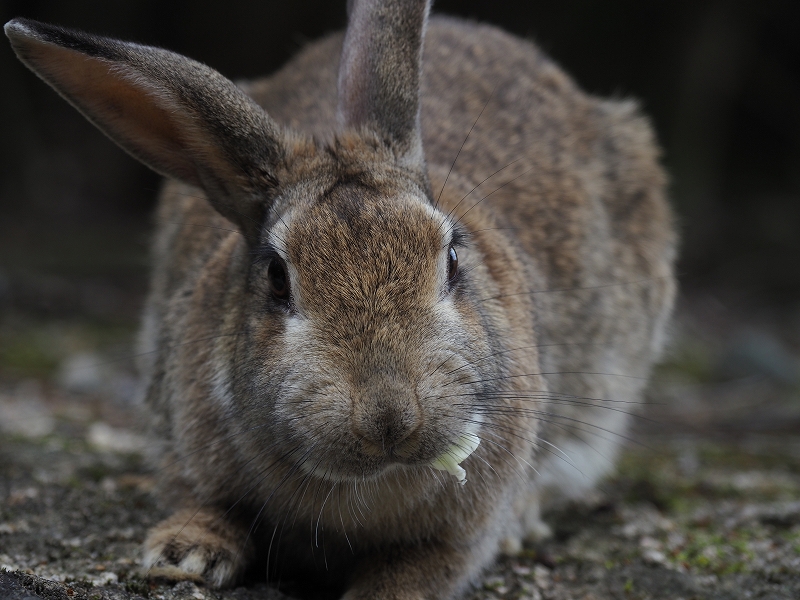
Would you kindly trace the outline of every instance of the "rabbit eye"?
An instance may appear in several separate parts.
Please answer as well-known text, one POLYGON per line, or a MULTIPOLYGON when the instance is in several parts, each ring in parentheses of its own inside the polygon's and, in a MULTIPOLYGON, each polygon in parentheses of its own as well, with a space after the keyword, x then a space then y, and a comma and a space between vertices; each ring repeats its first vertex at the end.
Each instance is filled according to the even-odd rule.
POLYGON ((451 245, 448 252, 448 281, 451 285, 455 280, 458 274, 458 257, 455 248, 451 245))
POLYGON ((284 263, 279 259, 273 259, 270 263, 267 274, 271 291, 274 297, 279 300, 287 300, 289 296, 289 282, 284 263))

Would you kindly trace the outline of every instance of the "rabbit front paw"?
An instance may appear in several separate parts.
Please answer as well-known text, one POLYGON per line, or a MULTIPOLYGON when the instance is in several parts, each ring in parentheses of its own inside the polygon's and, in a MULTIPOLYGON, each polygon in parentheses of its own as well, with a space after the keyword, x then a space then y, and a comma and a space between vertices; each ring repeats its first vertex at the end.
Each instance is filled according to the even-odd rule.
POLYGON ((238 580, 252 554, 252 544, 246 540, 247 536, 239 527, 229 522, 221 515, 205 509, 195 510, 185 509, 177 512, 151 529, 145 541, 143 564, 149 576, 166 578, 172 580, 190 580, 201 581, 213 587, 230 586, 238 580))

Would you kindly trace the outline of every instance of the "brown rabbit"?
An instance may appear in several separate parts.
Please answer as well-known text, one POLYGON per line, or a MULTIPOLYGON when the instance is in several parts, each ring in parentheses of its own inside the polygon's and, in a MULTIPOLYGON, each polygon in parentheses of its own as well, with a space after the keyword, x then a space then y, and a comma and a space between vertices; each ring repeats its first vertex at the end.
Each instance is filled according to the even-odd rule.
POLYGON ((583 495, 610 467, 626 427, 629 403, 636 402, 661 348, 673 301, 675 237, 652 131, 633 103, 590 98, 532 45, 488 26, 429 16, 426 0, 351 0, 348 31, 311 45, 276 75, 238 87, 207 67, 165 50, 106 39, 17 18, 4 27, 19 57, 122 147, 170 180, 161 196, 154 252, 155 269, 143 327, 148 404, 160 442, 163 497, 177 512, 151 530, 145 545, 145 566, 203 578, 216 587, 233 584, 252 563, 277 573, 317 573, 354 598, 441 599, 460 596, 496 555, 546 531, 538 516, 540 501, 583 495))

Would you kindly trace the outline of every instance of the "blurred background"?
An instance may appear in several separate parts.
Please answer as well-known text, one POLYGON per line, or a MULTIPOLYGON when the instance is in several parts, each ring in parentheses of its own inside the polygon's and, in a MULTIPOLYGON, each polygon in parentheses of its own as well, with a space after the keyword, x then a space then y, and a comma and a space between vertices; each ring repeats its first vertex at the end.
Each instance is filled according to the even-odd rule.
MULTIPOLYGON (((661 375, 687 383, 680 395, 743 396, 741 413, 730 412, 731 398, 709 420, 734 416, 752 427, 754 414, 768 427, 800 426, 794 415, 800 372, 800 16, 796 0, 627 0, 539 2, 500 0, 439 0, 434 10, 493 23, 538 43, 588 91, 599 95, 638 98, 657 130, 671 178, 670 195, 679 218, 682 242, 679 269, 682 293, 672 349, 661 375), (753 404, 769 397, 784 409, 754 410, 753 404)), ((111 357, 129 357, 147 279, 147 245, 158 178, 118 149, 17 61, 7 43, 0 43, 2 137, 0 150, 0 382, 54 382, 71 389, 112 390, 117 398, 133 397, 133 372, 122 359, 112 377, 93 367, 111 357)), ((0 2, 1 19, 23 16, 168 48, 205 62, 232 78, 248 78, 271 73, 308 42, 345 25, 345 2, 325 0, 263 1, 145 0, 117 3, 94 0, 7 0, 0 2)))

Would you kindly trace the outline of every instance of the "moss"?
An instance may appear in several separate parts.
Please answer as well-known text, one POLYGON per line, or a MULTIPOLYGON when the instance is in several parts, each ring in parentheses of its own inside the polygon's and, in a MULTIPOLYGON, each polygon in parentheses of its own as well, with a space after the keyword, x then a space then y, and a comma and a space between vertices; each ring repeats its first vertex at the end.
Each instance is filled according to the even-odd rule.
POLYGON ((684 337, 672 345, 670 350, 664 361, 657 367, 655 377, 668 377, 676 374, 681 379, 693 383, 704 383, 717 380, 717 353, 714 348, 697 338, 684 337))
POLYGON ((706 443, 698 446, 697 450, 699 462, 704 465, 720 469, 734 469, 738 471, 763 470, 780 470, 789 473, 800 473, 800 462, 790 453, 778 451, 771 447, 746 449, 737 444, 718 444, 706 443))
POLYGON ((106 477, 112 474, 115 471, 107 465, 101 462, 97 462, 79 469, 77 476, 83 480, 90 480, 96 483, 100 482, 106 477))
POLYGON ((0 370, 6 376, 18 378, 39 377, 49 377, 54 374, 59 362, 58 358, 48 346, 42 343, 42 340, 35 336, 21 335, 10 335, 0 347, 0 370))
POLYGON ((697 444, 696 450, 698 469, 692 476, 683 475, 677 467, 678 461, 675 449, 652 450, 640 447, 629 450, 623 454, 618 464, 617 474, 612 483, 620 487, 624 501, 634 503, 649 502, 664 512, 676 515, 686 514, 694 510, 700 503, 712 500, 740 500, 746 498, 750 501, 770 501, 796 498, 800 492, 799 488, 779 477, 772 482, 746 489, 736 484, 733 478, 734 473, 761 472, 770 471, 789 475, 798 468, 796 460, 766 451, 759 453, 745 451, 733 444, 725 445, 697 444), (708 478, 709 471, 720 477, 708 478))
POLYGON ((622 457, 618 465, 616 483, 622 486, 624 501, 634 503, 648 502, 663 511, 683 511, 686 507, 686 500, 693 487, 692 482, 682 479, 676 472, 673 458, 668 454, 639 448, 634 451, 628 451, 622 457))
POLYGON ((0 376, 12 380, 35 378, 50 380, 56 375, 60 365, 65 358, 80 352, 107 352, 111 355, 121 355, 123 359, 132 358, 130 347, 137 327, 137 323, 108 323, 83 321, 39 322, 20 319, 5 318, 0 324, 0 339, 4 340, 0 346, 0 376))
POLYGON ((66 486, 74 490, 79 490, 84 487, 84 483, 81 478, 75 475, 69 477, 66 481, 66 486))
POLYGON ((487 590, 499 590, 505 587, 505 581, 502 577, 494 576, 486 579, 483 584, 483 588, 487 590))
POLYGON ((689 569, 703 573, 712 573, 720 576, 732 574, 746 573, 750 571, 749 565, 755 557, 751 544, 758 536, 746 530, 731 532, 726 535, 697 529, 688 531, 686 544, 678 551, 672 553, 669 558, 675 563, 689 569))
POLYGON ((138 578, 131 578, 124 583, 125 590, 133 594, 137 594, 145 598, 150 598, 150 585, 145 581, 138 578))

